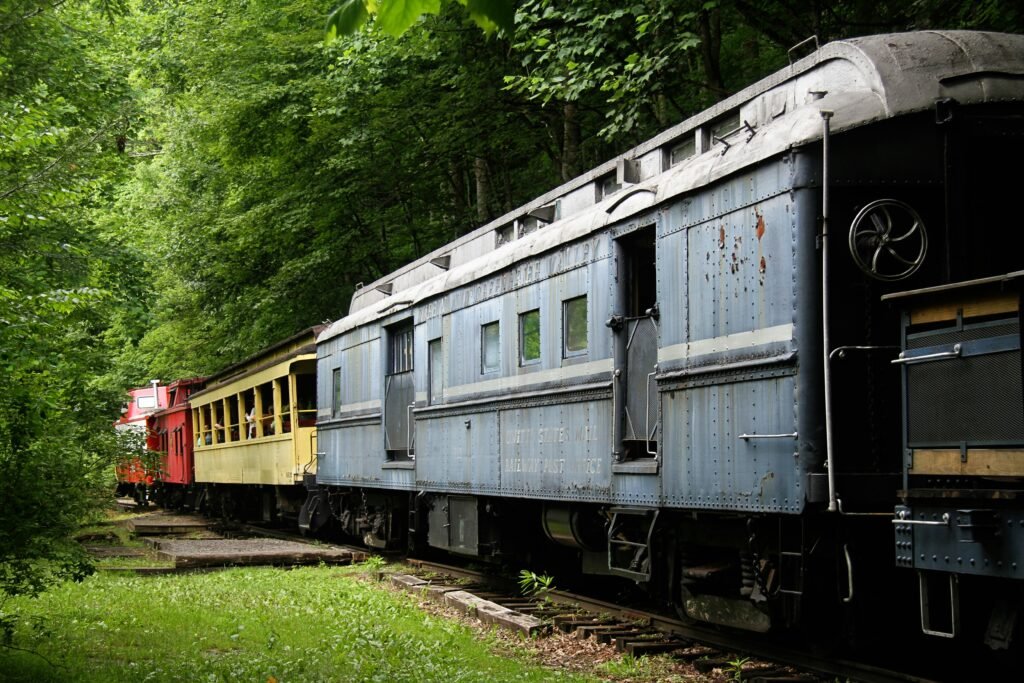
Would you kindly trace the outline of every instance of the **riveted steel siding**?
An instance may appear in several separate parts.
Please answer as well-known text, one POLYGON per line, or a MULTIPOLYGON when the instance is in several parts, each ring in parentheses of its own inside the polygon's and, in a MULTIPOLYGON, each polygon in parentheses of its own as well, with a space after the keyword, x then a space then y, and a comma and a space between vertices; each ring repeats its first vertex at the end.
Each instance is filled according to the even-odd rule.
POLYGON ((488 379, 496 378, 507 375, 511 361, 508 342, 512 329, 508 316, 504 315, 502 298, 494 298, 455 312, 451 314, 452 326, 451 338, 446 340, 449 344, 451 356, 456 361, 451 364, 450 378, 453 386, 464 386, 488 379), (482 341, 481 335, 482 325, 499 322, 500 344, 499 370, 483 373, 481 357, 482 341))
POLYGON ((794 377, 790 375, 695 386, 667 393, 663 398, 665 414, 672 416, 672 430, 666 429, 664 474, 665 503, 670 506, 749 511, 801 512, 804 501, 800 463, 796 456, 796 440, 792 438, 738 439, 742 433, 781 434, 794 432, 795 416, 794 377))
POLYGON ((609 500, 611 491, 609 466, 610 452, 610 402, 605 400, 566 403, 505 409, 500 412, 501 438, 501 489, 505 495, 545 498, 559 500, 600 502, 609 500))
POLYGON ((524 284, 506 289, 497 296, 480 299, 488 286, 455 293, 444 306, 445 404, 455 404, 452 415, 443 410, 417 413, 417 485, 427 490, 512 496, 540 496, 553 499, 599 501, 609 500, 610 402, 567 399, 563 393, 547 399, 544 392, 561 383, 587 381, 586 372, 579 374, 586 364, 610 358, 611 338, 603 323, 610 309, 609 266, 607 234, 588 238, 587 259, 580 261, 578 248, 543 254, 516 266, 535 275, 522 277, 524 284), (585 355, 565 360, 562 347, 562 301, 584 295, 588 297, 588 349, 585 355), (520 365, 519 314, 540 309, 541 357, 537 363, 520 365), (481 326, 496 321, 500 323, 500 370, 484 373, 481 364, 481 326), (509 405, 522 394, 532 394, 532 399, 509 405), (459 406, 460 401, 473 400, 473 404, 459 406))
POLYGON ((659 223, 658 260, 662 347, 792 323, 794 307, 794 212, 789 192, 792 188, 792 160, 787 156, 767 165, 673 202, 663 209, 664 218, 659 223))
POLYGON ((790 154, 664 207, 659 242, 659 291, 662 339, 660 372, 685 371, 684 376, 661 381, 663 421, 663 505, 720 510, 800 512, 805 503, 804 473, 807 463, 799 457, 800 443, 796 438, 740 439, 740 434, 788 434, 797 432, 797 320, 798 278, 803 277, 804 296, 813 297, 818 285, 797 270, 799 233, 815 226, 817 203, 796 202, 796 167, 811 162, 811 158, 790 154))
POLYGON ((376 487, 409 490, 415 489, 415 474, 413 469, 387 469, 382 443, 382 426, 377 418, 369 425, 344 427, 328 426, 318 428, 320 447, 325 454, 321 458, 316 481, 321 484, 376 487))
POLYGON ((414 486, 414 473, 409 470, 385 469, 386 458, 381 411, 384 368, 381 353, 381 326, 374 323, 319 344, 317 369, 319 406, 318 417, 318 483, 332 485, 364 486, 412 490, 414 486), (333 368, 340 368, 342 380, 342 404, 340 413, 333 415, 333 368))
POLYGON ((499 465, 499 435, 497 413, 493 411, 444 416, 416 416, 417 430, 417 453, 416 464, 417 486, 434 491, 487 493, 498 493, 500 478, 499 465))

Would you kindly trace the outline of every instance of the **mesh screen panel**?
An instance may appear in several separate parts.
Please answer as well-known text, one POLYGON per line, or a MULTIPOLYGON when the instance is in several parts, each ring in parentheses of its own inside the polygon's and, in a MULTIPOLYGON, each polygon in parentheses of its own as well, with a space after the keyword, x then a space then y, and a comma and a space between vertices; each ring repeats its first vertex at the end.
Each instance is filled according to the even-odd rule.
MULTIPOLYGON (((907 369, 910 444, 956 445, 962 442, 998 442, 1008 444, 1024 444, 1024 399, 1021 386, 1021 355, 1018 350, 973 357, 910 365, 907 369)), ((988 336, 992 335, 992 328, 988 328, 988 336)))
POLYGON ((968 327, 962 330, 951 329, 947 331, 943 331, 930 334, 908 335, 907 344, 907 349, 916 349, 995 337, 1018 334, 1019 324, 1015 321, 1009 321, 993 325, 968 327))

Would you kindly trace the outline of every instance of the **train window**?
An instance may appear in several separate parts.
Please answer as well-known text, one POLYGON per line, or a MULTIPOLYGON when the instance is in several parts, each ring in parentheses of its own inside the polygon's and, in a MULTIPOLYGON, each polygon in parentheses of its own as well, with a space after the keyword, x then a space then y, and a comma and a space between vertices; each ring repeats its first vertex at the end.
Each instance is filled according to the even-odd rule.
POLYGON ((587 320, 587 296, 582 296, 563 301, 563 356, 568 358, 585 354, 588 347, 587 320))
POLYGON ((275 428, 274 419, 275 413, 273 388, 270 382, 262 383, 258 388, 258 408, 257 413, 259 414, 258 429, 262 430, 257 433, 261 436, 273 435, 275 428))
POLYGON ((227 434, 228 440, 233 441, 238 441, 240 436, 240 415, 238 409, 238 403, 237 396, 224 399, 227 434))
POLYGON ((519 236, 522 237, 534 232, 540 225, 536 217, 527 215, 517 221, 519 236))
POLYGON ((515 238, 514 231, 514 227, 511 223, 499 227, 495 230, 496 242, 496 247, 499 247, 511 241, 515 238))
POLYGON ((388 374, 398 374, 413 371, 413 325, 410 321, 388 329, 388 374))
POLYGON ((290 384, 288 376, 274 381, 279 387, 281 411, 281 419, 282 433, 290 433, 292 430, 292 424, 291 419, 293 406, 292 405, 292 399, 290 393, 290 384))
POLYGON ((538 308, 519 315, 519 341, 520 365, 528 365, 538 363, 541 357, 540 336, 540 312, 538 308))
POLYGON ((616 175, 614 172, 600 178, 596 182, 596 200, 600 201, 621 189, 621 185, 617 181, 616 175))
POLYGON ((301 372, 295 376, 296 406, 297 419, 299 427, 315 427, 317 414, 316 403, 316 374, 301 372))
POLYGON ((208 404, 200 407, 198 412, 199 422, 197 429, 199 433, 196 446, 208 445, 212 444, 212 435, 211 406, 208 404))
POLYGON ((740 128, 741 123, 739 109, 730 114, 712 123, 710 127, 710 131, 712 136, 720 139, 727 134, 740 128))
POLYGON ((498 321, 482 325, 481 332, 481 373, 488 373, 497 371, 500 367, 500 326, 498 321))
POLYGON ((340 411, 342 402, 341 368, 334 368, 332 371, 332 395, 333 399, 332 408, 332 414, 337 416, 340 411))
POLYGON ((256 437, 255 389, 246 391, 241 395, 241 405, 244 410, 245 420, 245 428, 244 433, 246 439, 252 439, 256 437))
POLYGON ((432 405, 440 403, 443 397, 443 366, 442 343, 442 339, 437 339, 429 342, 428 347, 429 402, 432 405))
POLYGON ((224 424, 223 403, 219 401, 212 404, 212 416, 213 438, 213 443, 217 444, 224 443, 225 439, 224 434, 224 424))
POLYGON ((667 166, 672 167, 695 155, 696 151, 696 143, 694 133, 689 133, 686 138, 670 147, 667 151, 667 166))

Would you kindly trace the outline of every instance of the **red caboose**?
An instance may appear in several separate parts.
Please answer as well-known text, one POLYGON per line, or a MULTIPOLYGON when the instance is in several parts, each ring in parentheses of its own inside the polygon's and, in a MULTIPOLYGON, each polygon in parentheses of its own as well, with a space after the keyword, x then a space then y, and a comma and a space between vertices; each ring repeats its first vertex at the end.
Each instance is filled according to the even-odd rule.
POLYGON ((167 387, 168 401, 165 408, 147 416, 147 447, 155 456, 152 460, 157 464, 153 485, 153 495, 156 502, 163 506, 173 508, 190 506, 191 499, 190 495, 194 478, 193 429, 189 398, 193 392, 201 390, 205 384, 205 377, 172 381, 167 387))
POLYGON ((129 455, 116 466, 117 496, 132 496, 140 505, 147 502, 149 488, 155 479, 155 474, 146 463, 145 448, 149 446, 146 432, 148 416, 168 406, 168 386, 160 387, 158 380, 154 380, 150 387, 139 388, 129 390, 129 399, 122 411, 122 416, 113 424, 116 430, 135 433, 139 438, 138 449, 143 452, 129 455), (140 442, 144 436, 148 442, 144 445, 140 442))

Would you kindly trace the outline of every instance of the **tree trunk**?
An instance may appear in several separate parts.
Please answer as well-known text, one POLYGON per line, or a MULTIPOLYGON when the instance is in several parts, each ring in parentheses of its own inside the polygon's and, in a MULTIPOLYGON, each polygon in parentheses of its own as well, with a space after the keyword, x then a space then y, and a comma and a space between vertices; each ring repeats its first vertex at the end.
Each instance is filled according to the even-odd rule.
POLYGON ((567 181, 579 175, 579 165, 580 129, 576 103, 568 102, 563 105, 563 134, 561 175, 563 181, 567 181))
POLYGON ((488 172, 486 159, 482 157, 474 157, 474 172, 476 191, 476 210, 477 218, 480 223, 484 223, 491 217, 489 208, 491 197, 490 178, 488 172))
POLYGON ((701 9, 698 21, 701 40, 700 50, 706 79, 707 86, 713 93, 716 100, 721 100, 726 93, 721 71, 720 53, 721 41, 720 13, 715 9, 710 10, 701 9))
POLYGON ((466 217, 468 210, 468 201, 464 166, 461 159, 453 159, 449 164, 449 187, 451 191, 453 206, 457 222, 466 217))

